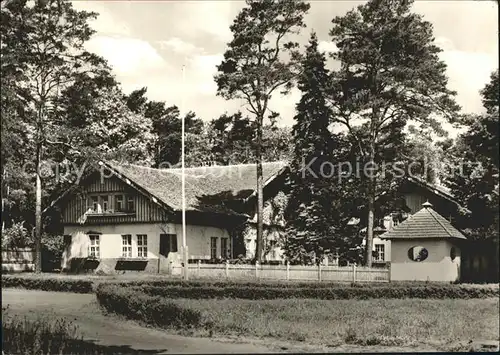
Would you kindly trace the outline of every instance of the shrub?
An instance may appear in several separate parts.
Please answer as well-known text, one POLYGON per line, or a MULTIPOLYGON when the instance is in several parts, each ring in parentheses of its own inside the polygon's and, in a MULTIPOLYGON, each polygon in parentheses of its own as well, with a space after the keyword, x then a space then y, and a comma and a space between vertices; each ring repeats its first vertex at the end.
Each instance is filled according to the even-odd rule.
POLYGON ((72 322, 68 321, 63 318, 57 319, 52 318, 48 315, 44 316, 40 316, 35 319, 29 319, 25 317, 5 315, 6 308, 3 308, 2 331, 2 354, 8 355, 19 354, 31 355, 54 354, 82 355, 86 354, 90 355, 119 354, 141 354, 141 351, 122 346, 108 346, 94 343, 93 341, 85 341, 79 334, 78 329, 72 322))
POLYGON ((50 354, 69 353, 70 343, 78 338, 76 327, 63 319, 51 320, 44 318, 39 318, 35 320, 29 320, 25 318, 6 316, 2 321, 2 331, 3 335, 2 344, 3 351, 8 354, 50 354))
POLYGON ((285 298, 341 299, 368 299, 381 298, 386 299, 417 298, 426 299, 430 298, 435 299, 458 298, 462 299, 475 298, 498 297, 498 288, 475 288, 459 286, 441 285, 394 287, 396 288, 382 287, 355 287, 338 285, 329 287, 297 287, 293 288, 266 286, 232 286, 220 287, 209 285, 191 287, 187 286, 167 285, 159 286, 144 285, 140 286, 132 286, 131 289, 153 296, 159 296, 167 298, 193 298, 198 299, 221 298, 234 298, 258 300, 285 298))
POLYGON ((61 261, 65 246, 64 241, 64 237, 60 235, 51 235, 43 234, 42 239, 42 271, 51 271, 60 269, 61 265, 61 261))
POLYGON ((31 244, 30 242, 27 230, 24 226, 24 222, 18 222, 13 224, 10 228, 5 229, 2 234, 2 249, 10 249, 23 248, 31 244))
POLYGON ((28 289, 50 291, 70 292, 79 293, 93 293, 93 282, 89 280, 70 279, 52 278, 30 277, 10 275, 2 275, 2 286, 5 287, 21 288, 28 289))
POLYGON ((123 315, 130 319, 139 320, 155 326, 166 328, 172 327, 178 329, 183 329, 202 326, 201 314, 199 311, 182 307, 160 296, 153 296, 138 292, 134 287, 133 289, 111 284, 100 284, 96 290, 97 300, 102 307, 109 312, 123 315))

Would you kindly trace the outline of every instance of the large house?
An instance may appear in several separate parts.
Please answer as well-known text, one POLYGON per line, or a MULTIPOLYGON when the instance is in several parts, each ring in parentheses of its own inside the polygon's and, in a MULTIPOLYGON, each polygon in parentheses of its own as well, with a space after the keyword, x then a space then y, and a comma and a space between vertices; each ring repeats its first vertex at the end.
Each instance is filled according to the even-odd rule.
MULTIPOLYGON (((116 270, 139 269, 153 272, 168 272, 171 264, 181 262, 182 230, 181 169, 154 169, 136 165, 101 162, 99 169, 95 169, 52 204, 60 206, 66 244, 62 265, 63 270, 91 269, 109 272, 116 270)), ((242 165, 186 168, 186 231, 189 260, 203 260, 226 259, 235 257, 233 232, 249 218, 243 211, 244 201, 255 192, 256 169, 253 165, 242 165)), ((263 163, 263 173, 265 181, 274 176, 286 164, 278 163, 263 163)))
MULTIPOLYGON (((91 269, 112 272, 116 270, 143 270, 151 272, 169 272, 172 264, 181 263, 182 230, 181 219, 182 204, 181 195, 181 169, 154 169, 136 165, 101 162, 100 168, 90 173, 52 204, 60 207, 67 246, 63 256, 63 270, 91 269)), ((254 256, 256 233, 256 164, 186 168, 186 235, 189 261, 213 261, 238 257, 242 254, 249 258, 254 256)), ((402 205, 395 211, 377 211, 374 244, 375 265, 386 266, 391 260, 391 239, 380 239, 380 235, 390 230, 420 210, 425 202, 429 202, 437 213, 452 223, 458 217, 460 206, 446 189, 408 176, 396 190, 402 205)), ((268 261, 281 262, 285 260, 281 244, 283 240, 285 221, 283 215, 287 197, 286 182, 290 167, 284 162, 263 163, 264 193, 264 259, 268 261)), ((470 274, 481 275, 488 263, 480 252, 463 253, 462 262, 470 274)), ((362 220, 353 218, 352 222, 363 233, 362 220)), ((332 263, 339 262, 333 254, 332 263)), ((465 244, 465 250, 473 250, 465 244)))

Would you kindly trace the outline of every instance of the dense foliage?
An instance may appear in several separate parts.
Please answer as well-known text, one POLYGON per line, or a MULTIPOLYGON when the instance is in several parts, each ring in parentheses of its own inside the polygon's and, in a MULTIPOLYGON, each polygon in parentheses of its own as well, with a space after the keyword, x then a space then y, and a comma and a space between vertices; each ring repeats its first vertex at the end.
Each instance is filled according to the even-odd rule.
MULTIPOLYGON (((78 280, 68 277, 37 277, 2 275, 2 282, 5 287, 15 287, 53 291, 84 293, 91 293, 95 291, 101 297, 111 297, 112 300, 102 300, 112 308, 121 307, 123 302, 136 302, 131 300, 125 300, 132 294, 139 294, 168 301, 162 305, 169 308, 168 299, 173 298, 201 298, 205 299, 216 298, 263 299, 290 298, 345 299, 390 298, 476 298, 497 297, 499 291, 498 284, 484 285, 414 282, 367 283, 300 282, 231 280, 219 281, 200 280, 186 281, 171 279, 143 280, 122 280, 101 278, 78 280)), ((115 308, 114 312, 120 311, 115 308)))
POLYGON ((217 66, 218 71, 214 78, 217 84, 217 94, 229 100, 235 99, 242 100, 251 114, 255 125, 256 151, 255 160, 257 167, 257 227, 255 260, 260 262, 262 258, 264 225, 263 224, 263 210, 264 206, 262 163, 263 128, 266 115, 272 120, 277 116, 269 106, 271 98, 280 90, 282 95, 288 93, 293 86, 298 73, 298 65, 300 56, 297 50, 298 44, 291 36, 298 33, 305 26, 304 17, 311 6, 304 1, 272 0, 255 1, 247 0, 246 6, 238 14, 230 27, 233 37, 227 46, 222 63, 217 66))
POLYGON ((332 134, 329 129, 332 112, 326 102, 326 87, 329 81, 329 73, 325 67, 325 56, 319 52, 316 34, 312 33, 302 64, 302 73, 297 84, 303 95, 297 105, 293 135, 294 148, 288 184, 289 196, 285 212, 286 232, 285 254, 292 263, 300 263, 321 262, 324 255, 330 253, 344 254, 347 250, 361 244, 356 238, 357 232, 348 225, 359 202, 353 190, 355 182, 350 176, 344 179, 338 165, 350 160, 352 147, 344 134, 332 134))
POLYGON ((63 278, 39 277, 28 277, 9 275, 2 275, 2 283, 3 287, 21 288, 37 290, 65 292, 84 293, 93 293, 93 283, 91 280, 63 278))
MULTIPOLYGON (((486 113, 459 118, 453 92, 447 89, 446 66, 438 57, 441 50, 435 45, 431 23, 411 11, 412 1, 372 0, 332 20, 331 38, 339 50, 332 55, 339 66, 330 72, 325 67, 326 58, 318 50, 318 39, 313 35, 303 54, 295 37, 305 26, 304 17, 311 6, 303 1, 249 1, 235 18, 231 27, 233 38, 228 44, 215 78, 220 97, 243 101, 250 114, 221 112, 220 117, 199 117, 193 110, 182 114, 175 104, 148 99, 145 86, 125 95, 104 59, 85 50, 85 44, 94 33, 89 22, 99 14, 76 10, 69 1, 14 1, 2 2, 0 28, 2 38, 0 74, 2 210, 2 245, 8 247, 33 246, 37 249, 36 269, 40 271, 42 258, 55 265, 62 252, 61 223, 56 209, 41 212, 75 180, 80 169, 102 159, 114 159, 155 167, 178 167, 181 154, 181 123, 183 114, 186 128, 186 165, 257 163, 257 260, 268 250, 263 238, 264 205, 261 161, 291 160, 292 173, 286 189, 286 230, 283 245, 290 261, 306 263, 334 250, 355 262, 361 239, 360 230, 367 229, 367 250, 371 249, 375 215, 387 211, 400 202, 389 199, 399 179, 389 171, 367 177, 363 169, 366 163, 402 163, 407 170, 410 163, 417 163, 412 173, 432 183, 443 180, 466 209, 462 219, 454 222, 472 238, 490 240, 498 245, 498 178, 499 171, 498 140, 498 70, 481 93, 486 113), (278 126, 279 115, 271 110, 270 100, 281 92, 287 94, 297 81, 302 95, 297 106, 293 130, 278 126), (328 178, 316 178, 307 171, 304 179, 301 168, 314 158, 320 158, 310 168, 317 173, 323 162, 360 164, 361 170, 350 170, 345 177, 340 170, 332 172, 330 163, 323 167, 328 178), (434 134, 446 135, 438 122, 443 117, 465 126, 467 131, 454 142, 448 139, 433 145, 434 134), (460 164, 462 171, 444 172, 440 166, 446 161, 460 164), (356 227, 348 227, 347 222, 352 217, 362 220, 356 227), (332 134, 332 125, 336 132, 342 125, 346 132, 332 134)), ((367 253, 368 265, 373 254, 367 253)))
POLYGON ((333 111, 332 122, 347 129, 350 137, 357 147, 357 155, 363 164, 371 169, 362 180, 366 192, 367 220, 367 264, 371 267, 375 204, 376 194, 385 189, 379 185, 392 178, 391 174, 385 174, 380 171, 380 163, 393 163, 399 160, 398 155, 404 141, 404 129, 410 120, 416 121, 425 129, 432 128, 439 133, 444 134, 435 115, 439 115, 452 119, 459 108, 453 100, 454 92, 447 89, 446 65, 439 59, 440 48, 435 45, 431 23, 423 20, 422 16, 410 11, 413 1, 372 0, 332 20, 333 26, 329 34, 339 50, 332 57, 340 62, 340 69, 332 74, 331 97, 330 103, 333 111))

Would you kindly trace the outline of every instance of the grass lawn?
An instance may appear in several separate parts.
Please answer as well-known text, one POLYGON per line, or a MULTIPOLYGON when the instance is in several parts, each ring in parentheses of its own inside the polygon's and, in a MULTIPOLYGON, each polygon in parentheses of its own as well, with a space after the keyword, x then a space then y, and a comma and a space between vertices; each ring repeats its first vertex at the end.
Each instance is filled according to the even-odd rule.
POLYGON ((499 302, 498 298, 460 300, 405 299, 375 300, 336 300, 282 299, 257 301, 237 299, 172 299, 177 305, 201 310, 204 318, 213 323, 209 329, 194 329, 190 335, 203 336, 211 335, 217 338, 243 337, 246 344, 230 344, 212 343, 200 338, 177 338, 160 329, 145 328, 136 323, 105 315, 99 309, 94 295, 12 289, 2 290, 3 306, 9 304, 8 313, 35 318, 40 315, 63 317, 76 323, 85 339, 97 339, 103 345, 128 345, 138 349, 168 349, 175 352, 237 352, 241 349, 247 352, 280 351, 280 346, 299 352, 346 352, 381 351, 401 352, 405 351, 470 350, 469 341, 499 340, 499 302))
MULTIPOLYGON (((270 337, 331 346, 342 344, 375 345, 384 345, 388 346, 429 344, 449 349, 460 341, 499 340, 499 299, 482 299, 460 300, 455 299, 443 300, 394 299, 384 300, 336 300, 282 299, 257 301, 236 299, 212 300, 174 299, 175 303, 187 307, 201 310, 205 319, 213 322, 212 330, 217 334, 234 335, 251 335, 259 337, 270 337)), ((203 336, 204 330, 198 333, 203 336)))

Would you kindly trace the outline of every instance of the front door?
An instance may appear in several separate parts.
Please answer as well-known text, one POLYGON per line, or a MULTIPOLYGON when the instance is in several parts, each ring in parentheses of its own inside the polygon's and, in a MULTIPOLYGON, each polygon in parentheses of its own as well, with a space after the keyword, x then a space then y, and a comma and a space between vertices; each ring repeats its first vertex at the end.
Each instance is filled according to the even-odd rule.
POLYGON ((177 236, 174 234, 160 234, 160 244, 159 248, 160 260, 160 272, 172 273, 170 265, 172 258, 169 258, 169 253, 177 253, 177 236))

